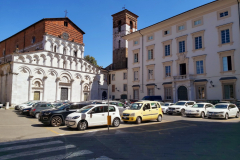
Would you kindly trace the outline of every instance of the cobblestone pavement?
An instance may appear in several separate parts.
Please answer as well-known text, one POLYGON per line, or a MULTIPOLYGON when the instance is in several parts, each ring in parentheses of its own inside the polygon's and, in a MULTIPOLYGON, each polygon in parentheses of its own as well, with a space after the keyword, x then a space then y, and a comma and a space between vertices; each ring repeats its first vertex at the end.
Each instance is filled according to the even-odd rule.
POLYGON ((121 127, 115 128, 110 127, 110 132, 107 131, 107 127, 99 127, 91 128, 83 132, 67 128, 63 126, 59 128, 53 127, 47 127, 42 125, 35 119, 23 117, 11 110, 5 111, 0 109, 0 160, 5 159, 56 159, 132 159, 164 159, 168 160, 182 159, 186 160, 191 159, 214 159, 239 159, 240 153, 240 119, 233 118, 228 120, 215 119, 189 118, 176 115, 171 116, 165 115, 162 123, 152 121, 144 123, 140 125, 130 124, 121 124, 121 127), (60 132, 64 134, 59 135, 60 132))

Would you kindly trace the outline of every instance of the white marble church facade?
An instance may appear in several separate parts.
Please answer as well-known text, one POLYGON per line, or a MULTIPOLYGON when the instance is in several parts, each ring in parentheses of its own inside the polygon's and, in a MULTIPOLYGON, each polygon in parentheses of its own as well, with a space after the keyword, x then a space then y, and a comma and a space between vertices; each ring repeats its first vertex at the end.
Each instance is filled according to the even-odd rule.
POLYGON ((94 99, 102 99, 103 92, 107 93, 107 85, 101 70, 83 59, 84 55, 84 45, 46 34, 45 34, 42 41, 40 43, 28 47, 34 47, 39 46, 39 50, 21 53, 16 53, 0 58, 0 102, 3 103, 10 102, 11 105, 15 105, 25 101, 37 99, 45 101, 68 100, 75 102, 94 99))

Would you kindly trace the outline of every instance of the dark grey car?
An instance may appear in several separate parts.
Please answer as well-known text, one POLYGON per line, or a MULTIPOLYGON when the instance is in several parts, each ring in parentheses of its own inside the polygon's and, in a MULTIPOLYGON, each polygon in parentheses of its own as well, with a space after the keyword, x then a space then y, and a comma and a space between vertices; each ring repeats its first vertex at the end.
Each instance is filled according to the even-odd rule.
POLYGON ((55 107, 52 103, 48 103, 44 102, 46 103, 40 103, 37 105, 36 105, 33 107, 32 108, 30 112, 30 115, 33 117, 38 118, 39 116, 40 111, 48 109, 56 108, 55 107))

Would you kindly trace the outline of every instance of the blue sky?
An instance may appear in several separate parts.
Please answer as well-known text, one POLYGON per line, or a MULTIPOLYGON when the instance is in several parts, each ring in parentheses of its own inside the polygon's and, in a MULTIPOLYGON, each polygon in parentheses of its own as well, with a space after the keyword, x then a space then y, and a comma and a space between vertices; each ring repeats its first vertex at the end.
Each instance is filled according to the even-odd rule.
POLYGON ((68 17, 86 33, 84 36, 85 50, 85 55, 92 55, 97 61, 98 65, 105 67, 109 65, 112 61, 112 19, 111 15, 120 11, 124 5, 129 10, 139 16, 138 21, 138 30, 181 13, 199 6, 214 1, 212 0, 0 0, 0 23, 1 21, 0 30, 0 42, 43 18, 64 17, 66 8, 68 12, 68 17))

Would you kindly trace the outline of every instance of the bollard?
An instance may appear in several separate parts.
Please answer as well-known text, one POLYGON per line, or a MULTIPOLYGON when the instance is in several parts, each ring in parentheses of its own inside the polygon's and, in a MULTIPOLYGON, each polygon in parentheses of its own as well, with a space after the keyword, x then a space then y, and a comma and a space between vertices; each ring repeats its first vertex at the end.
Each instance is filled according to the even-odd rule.
POLYGON ((9 102, 6 102, 5 108, 6 109, 4 110, 9 109, 9 102))

